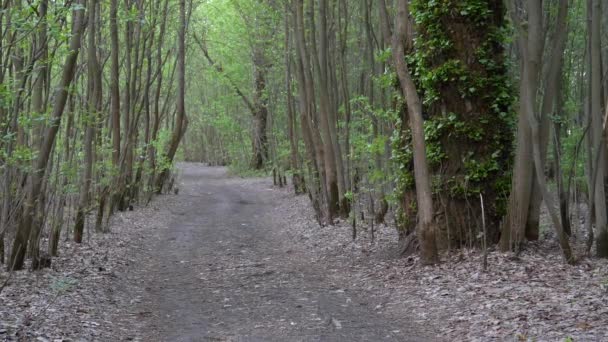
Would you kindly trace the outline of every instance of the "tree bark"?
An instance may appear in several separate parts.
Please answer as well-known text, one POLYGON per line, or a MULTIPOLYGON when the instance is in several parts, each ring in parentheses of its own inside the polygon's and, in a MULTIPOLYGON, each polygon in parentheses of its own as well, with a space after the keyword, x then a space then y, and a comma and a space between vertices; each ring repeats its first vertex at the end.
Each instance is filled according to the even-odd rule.
POLYGON ((268 101, 266 91, 266 83, 267 67, 265 59, 264 52, 260 50, 261 46, 254 46, 253 51, 254 83, 253 110, 252 114, 253 122, 253 133, 252 137, 253 149, 253 155, 251 165, 253 169, 258 170, 262 169, 265 163, 268 159, 268 142, 267 131, 268 109, 268 101))
MULTIPOLYGON (((162 49, 164 42, 166 27, 168 7, 168 0, 164 0, 163 3, 162 17, 157 45, 157 55, 156 70, 157 76, 153 107, 154 117, 152 128, 151 137, 152 141, 156 142, 161 122, 161 117, 160 100, 163 81, 163 75, 162 71, 164 64, 162 57, 162 49)), ((156 160, 158 152, 153 143, 149 150, 149 163, 152 171, 150 176, 149 185, 150 188, 154 189, 157 185, 156 180, 157 169, 156 160)), ((156 191, 151 191, 151 193, 160 191, 160 189, 156 189, 156 191)))
MULTIPOLYGON (((406 101, 410 127, 412 132, 414 163, 414 172, 418 210, 418 219, 417 234, 420 244, 422 262, 426 264, 434 264, 439 262, 436 240, 436 227, 433 215, 433 201, 430 180, 430 176, 426 152, 421 102, 404 58, 405 52, 404 41, 406 41, 408 13, 409 15, 408 0, 397 0, 397 13, 395 19, 395 30, 392 36, 393 62, 399 79, 402 95, 406 101)), ((387 19, 385 17, 385 32, 389 31, 387 19)))
POLYGON ((288 3, 285 4, 284 19, 285 43, 285 63, 286 73, 285 75, 287 108, 287 118, 288 132, 290 147, 290 167, 292 174, 292 180, 294 191, 296 195, 304 192, 304 185, 300 167, 297 130, 294 109, 294 101, 292 91, 292 60, 291 56, 292 48, 292 44, 291 33, 289 25, 289 8, 288 3))
POLYGON ((304 141, 312 163, 311 171, 311 180, 308 188, 311 199, 317 215, 317 219, 320 223, 331 220, 326 204, 328 203, 328 193, 325 178, 326 178, 324 149, 318 127, 315 118, 315 113, 314 82, 311 70, 309 53, 307 48, 303 12, 304 0, 295 0, 295 37, 297 57, 297 71, 300 105, 301 123, 304 141))
MULTIPOLYGON (((545 163, 546 159, 551 129, 551 116, 555 114, 556 110, 558 94, 558 86, 562 74, 563 58, 568 30, 568 24, 567 20, 568 10, 568 0, 560 0, 559 5, 557 18, 555 24, 555 31, 550 40, 552 43, 552 50, 550 55, 545 79, 544 80, 545 86, 540 112, 540 145, 542 162, 545 163)), ((529 212, 525 232, 525 236, 529 241, 537 240, 539 236, 539 224, 541 200, 542 198, 540 188, 534 176, 529 212)))
MULTIPOLYGON (((605 136, 606 132, 602 128, 606 126, 602 116, 602 88, 601 33, 601 0, 589 0, 588 5, 592 7, 590 22, 591 27, 590 38, 590 87, 591 91, 590 98, 591 103, 592 131, 593 139, 596 145, 600 142, 605 143, 605 136)), ((596 229, 598 233, 596 240, 596 251, 598 257, 608 258, 608 224, 605 187, 606 167, 606 157, 605 153, 601 153, 600 159, 594 167, 597 173, 595 188, 595 217, 596 229)))
POLYGON ((82 242, 84 228, 89 200, 89 195, 92 182, 93 164, 93 143, 95 132, 95 120, 97 116, 98 109, 98 88, 100 84, 97 79, 98 73, 98 63, 96 49, 96 41, 95 37, 96 33, 96 0, 89 0, 88 5, 87 64, 87 84, 88 96, 87 111, 84 117, 85 125, 85 139, 84 143, 85 163, 82 175, 82 181, 79 198, 79 204, 77 210, 74 231, 74 240, 77 244, 82 242))
MULTIPOLYGON (((533 156, 532 133, 529 118, 528 108, 525 102, 520 97, 515 164, 506 219, 499 244, 502 251, 518 249, 526 236, 526 230, 531 207, 533 187, 538 185, 533 156)), ((533 63, 528 66, 529 77, 521 77, 519 87, 520 95, 530 91, 531 103, 536 104, 536 91, 540 82, 539 77, 540 72, 538 62, 542 56, 543 45, 541 30, 543 26, 542 21, 542 10, 540 2, 526 2, 526 7, 529 17, 530 24, 529 33, 520 32, 517 42, 522 62, 520 66, 522 76, 526 67, 523 61, 526 57, 525 53, 533 56, 533 63)), ((514 3, 507 1, 510 6, 509 12, 517 26, 520 22, 514 7, 514 3)), ((540 176, 544 178, 544 170, 540 176)))
POLYGON ((111 82, 110 87, 110 95, 111 109, 110 111, 112 131, 112 164, 113 170, 116 174, 114 182, 116 186, 111 192, 112 199, 109 205, 111 212, 118 203, 120 197, 119 186, 121 178, 119 172, 120 168, 121 148, 120 92, 119 55, 118 21, 117 19, 118 5, 117 0, 110 0, 110 33, 111 39, 110 58, 111 62, 110 75, 111 82))
POLYGON ((28 241, 32 227, 33 218, 32 216, 34 208, 41 194, 42 183, 46 169, 59 127, 64 110, 68 95, 68 89, 74 76, 76 64, 81 43, 81 39, 84 28, 84 19, 85 5, 84 0, 77 0, 76 3, 81 6, 74 9, 73 20, 72 35, 70 39, 68 54, 65 61, 62 72, 61 80, 55 92, 55 100, 52 111, 52 121, 49 127, 45 130, 45 134, 42 146, 36 162, 36 167, 30 175, 28 181, 28 186, 27 197, 22 218, 17 231, 12 248, 9 266, 16 270, 22 269, 23 267, 28 241))
POLYGON ((544 174, 544 164, 541 156, 540 125, 537 115, 534 109, 536 90, 538 86, 538 77, 541 55, 542 54, 540 41, 542 36, 540 32, 542 28, 542 8, 538 2, 530 0, 526 3, 528 15, 528 30, 527 34, 523 33, 521 42, 523 66, 522 77, 522 81, 524 86, 521 100, 524 105, 524 112, 528 120, 530 126, 532 138, 533 157, 536 176, 543 198, 548 210, 560 244, 564 258, 567 263, 574 263, 575 261, 569 242, 555 208, 555 202, 546 185, 544 174))
POLYGON ((334 136, 335 130, 331 128, 335 125, 335 115, 331 107, 331 99, 329 98, 328 77, 328 73, 327 18, 326 12, 327 6, 326 0, 319 0, 319 21, 318 40, 314 35, 315 31, 314 6, 314 0, 310 2, 311 9, 309 13, 310 17, 309 22, 311 26, 312 36, 311 49, 312 47, 312 59, 319 89, 319 108, 318 117, 320 124, 322 138, 320 142, 323 146, 324 153, 325 173, 325 183, 328 195, 327 201, 328 218, 331 224, 334 218, 338 216, 340 208, 340 192, 338 180, 337 159, 337 155, 334 144, 334 136))
MULTIPOLYGON (((176 153, 180 142, 185 132, 185 127, 187 127, 187 117, 185 111, 185 41, 186 19, 186 11, 185 0, 179 0, 179 17, 180 22, 178 34, 178 54, 177 58, 178 64, 178 86, 177 107, 175 124, 168 150, 166 153, 167 159, 171 162, 173 162, 176 153)), ((157 184, 158 189, 161 189, 168 176, 170 170, 166 169, 159 175, 159 180, 157 184)))

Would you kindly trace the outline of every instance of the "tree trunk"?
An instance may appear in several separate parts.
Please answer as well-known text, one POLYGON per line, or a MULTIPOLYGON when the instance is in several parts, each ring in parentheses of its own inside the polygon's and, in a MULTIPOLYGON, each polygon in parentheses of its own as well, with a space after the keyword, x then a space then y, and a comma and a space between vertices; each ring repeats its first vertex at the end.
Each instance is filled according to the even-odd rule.
MULTIPOLYGON (((551 40, 553 46, 546 71, 546 76, 544 80, 545 86, 540 112, 540 144, 541 158, 544 165, 546 160, 551 127, 551 116, 555 115, 558 93, 558 84, 561 78, 563 62, 563 58, 568 30, 568 24, 567 20, 568 10, 568 0, 560 0, 559 5, 558 13, 555 25, 555 31, 551 40)), ((525 231, 525 235, 528 240, 537 240, 539 236, 539 227, 540 209, 542 196, 538 182, 534 178, 529 213, 525 231)))
POLYGON ((263 52, 259 50, 259 47, 255 47, 253 52, 254 78, 254 92, 253 103, 254 109, 253 114, 253 132, 252 136, 253 150, 253 157, 251 165, 253 169, 258 170, 262 169, 265 163, 268 159, 268 144, 267 131, 268 107, 268 103, 266 91, 266 64, 263 52))
POLYGON ((575 261, 568 239, 564 231, 559 217, 555 209, 555 202, 546 185, 544 174, 544 164, 541 155, 541 150, 540 123, 534 110, 536 91, 538 84, 538 75, 540 68, 541 50, 542 8, 539 2, 530 0, 526 3, 526 7, 528 14, 528 30, 527 34, 522 32, 521 44, 523 65, 522 76, 523 91, 521 95, 521 100, 524 105, 524 112, 527 118, 531 129, 534 166, 536 173, 536 179, 548 210, 560 244, 564 258, 567 263, 574 263, 575 261))
POLYGON ((69 87, 74 76, 77 59, 80 48, 82 33, 84 29, 84 19, 85 5, 84 0, 77 0, 78 7, 74 7, 72 34, 69 45, 69 49, 62 72, 61 80, 55 92, 55 100, 52 111, 52 121, 50 125, 46 130, 42 146, 36 162, 36 166, 28 180, 28 188, 26 201, 22 218, 12 246, 11 257, 9 265, 16 270, 22 269, 23 267, 28 241, 32 228, 33 218, 32 216, 34 208, 40 198, 43 179, 50 156, 53 147, 67 99, 69 87))
MULTIPOLYGON (((156 87, 154 98, 153 110, 154 114, 154 119, 152 127, 151 137, 152 141, 156 142, 161 121, 160 104, 160 98, 163 80, 163 76, 162 69, 164 65, 162 58, 162 49, 164 42, 166 27, 168 7, 168 0, 164 0, 163 5, 162 17, 157 47, 157 55, 156 70, 157 74, 156 87)), ((149 187, 152 189, 151 194, 161 190, 153 191, 157 184, 156 179, 157 168, 156 165, 156 157, 158 152, 153 144, 149 150, 149 164, 152 171, 151 172, 149 183, 149 187)))
POLYGON ((111 50, 110 54, 111 64, 111 68, 110 72, 111 78, 110 92, 111 110, 112 140, 112 166, 116 175, 114 183, 115 187, 111 193, 112 199, 110 204, 110 208, 114 208, 118 203, 120 194, 118 185, 121 178, 119 174, 120 164, 121 139, 120 104, 120 94, 119 89, 120 85, 119 72, 119 49, 118 26, 117 14, 118 10, 117 0, 110 0, 110 22, 111 50))
MULTIPOLYGON (((510 195, 506 215, 501 234, 499 243, 500 249, 504 252, 518 248, 523 241, 525 234, 530 204, 534 172, 533 165, 531 139, 531 133, 527 118, 524 114, 525 110, 522 102, 519 106, 518 124, 517 128, 515 160, 514 164, 510 195)), ((523 82, 520 86, 520 93, 524 93, 523 82)))
POLYGON ((297 60, 296 66, 297 70, 296 74, 298 79, 299 99, 301 118, 301 125, 305 144, 309 155, 311 175, 311 180, 308 187, 310 197, 317 216, 317 220, 321 223, 326 220, 330 220, 330 216, 327 209, 326 205, 328 197, 327 193, 324 150, 318 128, 316 127, 314 93, 315 95, 313 80, 306 41, 303 10, 304 0, 295 0, 295 36, 297 60))
MULTIPOLYGON (((319 25, 318 40, 314 38, 315 27, 314 16, 314 11, 310 10, 310 22, 313 36, 311 44, 314 67, 316 74, 319 91, 319 110, 318 117, 320 124, 322 138, 320 142, 323 146, 325 161, 325 181, 328 195, 327 200, 328 218, 331 223, 338 214, 340 209, 340 191, 338 179, 338 171, 337 161, 338 155, 336 150, 337 142, 335 135, 335 114, 332 109, 328 85, 328 71, 327 18, 326 12, 327 8, 326 0, 319 0, 319 25)), ((311 3, 311 9, 314 5, 314 0, 311 3)))
POLYGON ((101 82, 97 82, 98 66, 95 37, 96 29, 96 0, 88 0, 88 31, 87 36, 88 40, 87 53, 87 80, 88 98, 87 111, 84 117, 85 125, 85 139, 84 143, 85 161, 82 176, 82 182, 80 190, 79 201, 74 229, 74 240, 77 244, 82 242, 84 228, 89 200, 89 194, 92 182, 93 160, 93 143, 95 131, 95 119, 97 116, 98 92, 97 88, 101 82))
POLYGON ((430 167, 434 176, 435 214, 438 221, 438 246, 443 248, 481 245, 484 240, 495 242, 499 239, 499 225, 506 207, 505 200, 508 196, 511 161, 511 149, 513 137, 509 115, 514 97, 511 91, 501 32, 505 30, 504 6, 502 0, 477 1, 477 11, 459 10, 450 11, 446 8, 464 8, 462 2, 454 0, 442 3, 440 10, 434 2, 417 1, 413 8, 416 25, 415 59, 420 90, 424 95, 424 110, 428 118, 425 124, 430 167), (480 193, 484 197, 487 234, 484 238, 481 207, 478 200, 480 193))
MULTIPOLYGON (((187 125, 187 117, 185 111, 185 40, 186 18, 185 0, 179 0, 179 12, 180 22, 178 34, 178 54, 177 58, 178 66, 178 88, 177 105, 176 120, 169 147, 166 156, 172 164, 180 142, 185 132, 185 128, 187 125)), ((158 189, 161 189, 169 174, 170 170, 166 169, 159 175, 159 179, 157 185, 158 189)))
MULTIPOLYGON (((605 143, 605 136, 606 132, 601 128, 606 126, 602 116, 602 87, 601 44, 601 0, 589 0, 588 3, 592 8, 590 22, 591 27, 590 38, 590 87, 591 91, 590 98, 591 103, 592 131, 593 138, 596 145, 601 141, 605 143)), ((606 165, 606 158, 605 153, 602 153, 598 162, 593 168, 596 169, 597 175, 595 186, 595 199, 596 229, 598 233, 596 240, 597 257, 608 258, 608 224, 605 189, 606 165)))
MULTIPOLYGON (((421 102, 404 58, 405 50, 404 41, 406 41, 408 14, 409 16, 408 0, 397 0, 397 13, 395 17, 395 31, 392 36, 393 61, 399 80, 402 95, 406 101, 410 126, 412 131, 414 172, 418 210, 418 221, 417 234, 420 244, 422 262, 426 264, 434 264, 439 262, 436 240, 436 225, 433 215, 433 204, 428 163, 426 152, 421 102)), ((387 19, 385 17, 385 32, 389 31, 387 19)))
POLYGON ((287 116, 288 134, 290 146, 290 167, 292 174, 292 181, 295 194, 300 194, 304 192, 304 184, 300 172, 301 172, 299 160, 298 138, 297 133, 297 127, 295 119, 293 94, 292 93, 292 62, 291 55, 292 47, 291 42, 292 42, 289 25, 289 7, 287 3, 285 5, 284 17, 285 43, 285 64, 286 72, 285 76, 287 103, 287 116))

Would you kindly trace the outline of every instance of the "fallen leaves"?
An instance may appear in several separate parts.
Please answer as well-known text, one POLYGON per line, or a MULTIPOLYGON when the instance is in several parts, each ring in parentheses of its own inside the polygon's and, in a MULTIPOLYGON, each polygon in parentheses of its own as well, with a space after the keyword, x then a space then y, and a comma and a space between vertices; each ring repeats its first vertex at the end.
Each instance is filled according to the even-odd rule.
MULTIPOLYGON (((172 197, 161 197, 149 207, 130 212, 118 213, 111 219, 111 234, 91 234, 89 239, 80 245, 67 241, 62 241, 60 245, 59 257, 53 259, 52 268, 33 272, 27 270, 14 272, 9 284, 0 295, 0 341, 78 341, 101 340, 105 341, 133 339, 133 321, 121 321, 124 317, 123 313, 129 311, 133 299, 121 286, 125 271, 136 259, 141 250, 146 247, 141 244, 147 234, 153 234, 155 227, 163 226, 166 215, 156 207, 158 200, 167 201, 172 197)), ((5 271, 0 269, 0 280, 5 279, 9 274, 5 271)))
POLYGON ((576 341, 608 341, 608 260, 584 259, 578 265, 570 266, 563 263, 560 252, 550 235, 516 257, 491 250, 488 256, 489 272, 482 272, 483 254, 476 250, 459 250, 442 256, 442 263, 435 267, 423 267, 415 256, 406 259, 394 257, 398 238, 395 228, 382 225, 376 227, 374 243, 369 232, 359 221, 359 239, 352 241, 352 228, 346 223, 321 228, 312 220, 313 214, 306 197, 300 197, 276 209, 276 215, 286 216, 289 224, 286 234, 296 243, 305 245, 307 250, 316 256, 319 263, 329 259, 342 264, 339 268, 345 270, 340 276, 356 286, 369 290, 370 296, 390 296, 395 304, 383 309, 398 315, 408 315, 425 327, 437 331, 437 337, 457 341, 519 340, 524 341, 562 341, 568 339, 576 341))
MULTIPOLYGON (((358 240, 352 241, 351 227, 344 222, 328 227, 319 227, 313 219, 314 215, 305 196, 293 197, 290 189, 283 189, 280 203, 270 215, 274 221, 273 226, 282 227, 276 234, 285 242, 286 257, 299 257, 304 250, 312 263, 336 284, 328 290, 346 296, 352 288, 369 296, 369 311, 393 317, 406 317, 423 330, 431 332, 439 339, 458 341, 500 341, 505 340, 534 341, 608 341, 608 264, 607 260, 585 259, 575 266, 564 265, 559 251, 551 238, 546 239, 521 253, 518 258, 495 251, 489 251, 487 273, 481 270, 483 255, 477 250, 459 250, 442 256, 442 263, 435 267, 422 266, 416 256, 397 258, 397 234, 394 228, 382 225, 376 227, 373 244, 370 231, 359 222, 358 240)), ((0 297, 0 340, 36 340, 40 341, 137 339, 135 322, 155 315, 149 310, 130 310, 141 298, 123 287, 127 270, 147 253, 153 253, 144 242, 155 238, 154 233, 171 215, 163 211, 170 206, 154 201, 151 207, 115 216, 111 235, 95 235, 81 247, 68 242, 62 243, 61 256, 53 261, 53 268, 34 272, 16 272, 0 297), (125 320, 124 313, 131 312, 132 320, 125 320)), ((256 288, 265 286, 262 280, 271 277, 284 277, 287 282, 297 276, 297 272, 281 274, 265 263, 240 262, 231 268, 219 268, 215 263, 200 265, 180 260, 175 265, 182 267, 200 267, 200 278, 211 285, 215 277, 238 274, 256 288)), ((313 316, 313 319, 345 331, 349 322, 332 317, 329 322, 313 316)), ((225 257, 230 258, 246 247, 225 245, 225 257)), ((314 305, 305 297, 299 298, 296 307, 299 311, 303 305, 314 305)), ((222 303, 225 310, 235 309, 230 299, 222 303)), ((252 188, 259 188, 264 181, 251 181, 252 188)), ((0 282, 9 275, 0 270, 0 282)), ((159 197, 158 201, 170 201, 169 197, 159 197)), ((272 329, 265 324, 253 328, 272 329)), ((286 320, 280 324, 291 325, 292 321, 286 320)), ((145 284, 141 284, 141 291, 147 291, 145 284)), ((347 298, 343 305, 352 305, 347 298)))

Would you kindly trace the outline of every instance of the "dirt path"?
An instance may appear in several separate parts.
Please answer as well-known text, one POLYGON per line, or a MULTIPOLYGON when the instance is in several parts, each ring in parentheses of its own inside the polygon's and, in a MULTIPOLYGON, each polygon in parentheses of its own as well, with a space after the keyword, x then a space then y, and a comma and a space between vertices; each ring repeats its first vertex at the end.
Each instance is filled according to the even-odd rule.
MULTIPOLYGON (((359 224, 356 242, 352 240, 352 228, 345 222, 321 229, 312 219, 313 214, 306 196, 295 197, 289 189, 272 188, 269 179, 244 179, 227 177, 224 169, 203 167, 197 164, 181 164, 180 193, 155 197, 149 205, 113 215, 109 234, 88 234, 85 244, 64 241, 52 267, 35 272, 16 271, 0 295, 0 341, 390 341, 494 341, 517 340, 559 341, 608 341, 608 262, 604 259, 585 258, 575 266, 564 265, 556 240, 546 238, 525 251, 515 260, 510 253, 489 252, 487 273, 482 271, 483 254, 476 250, 459 250, 442 256, 442 263, 434 268, 421 265, 417 257, 393 258, 388 250, 398 239, 392 226, 377 226, 372 237, 371 227, 359 224)), ((11 277, 0 268, 0 283, 11 277)))
MULTIPOLYGON (((197 164, 181 164, 179 182, 180 193, 155 197, 149 205, 112 216, 110 234, 89 234, 86 243, 76 244, 64 241, 52 267, 37 272, 17 271, 0 295, 0 341, 414 341, 494 341, 527 340, 550 341, 608 341, 608 263, 605 259, 584 258, 575 266, 564 265, 557 243, 552 239, 545 239, 524 250, 516 260, 510 253, 491 251, 488 256, 489 270, 482 272, 483 255, 477 250, 461 250, 443 255, 441 264, 435 267, 422 266, 417 257, 393 258, 386 249, 397 244, 396 231, 390 226, 376 226, 373 241, 370 227, 359 224, 356 242, 352 240, 352 229, 346 222, 323 228, 314 223, 308 197, 295 197, 289 189, 272 188, 269 179, 241 179, 227 176, 224 169, 203 167, 197 164)), ((0 269, 0 283, 10 275, 0 269)))
POLYGON ((272 217, 273 209, 283 201, 288 200, 285 193, 269 189, 268 181, 254 182, 228 177, 224 169, 203 167, 195 164, 183 164, 180 169, 180 192, 170 204, 171 220, 169 226, 156 230, 155 245, 139 260, 129 278, 140 286, 133 294, 142 330, 142 340, 150 341, 430 341, 427 337, 408 320, 407 313, 397 316, 382 309, 388 298, 370 296, 367 290, 350 286, 348 274, 326 259, 321 262, 285 234, 289 223, 272 217))
MULTIPOLYGON (((608 341, 608 262, 603 259, 584 259, 575 266, 564 265, 556 241, 548 238, 521 253, 516 261, 511 254, 491 251, 488 257, 489 269, 484 273, 481 268, 483 256, 478 250, 461 250, 442 255, 443 263, 435 267, 424 267, 416 257, 392 258, 387 251, 397 240, 395 229, 387 225, 376 227, 373 243, 370 226, 360 225, 357 240, 353 242, 351 227, 345 223, 322 228, 313 222, 308 197, 295 197, 290 190, 272 188, 269 179, 244 179, 227 177, 224 169, 203 167, 197 164, 181 164, 180 194, 158 196, 147 206, 114 214, 109 234, 90 234, 83 245, 64 241, 52 267, 37 272, 23 271, 14 273, 9 285, 0 294, 0 341, 415 341, 494 341, 517 340, 559 341, 608 341)), ((0 270, 0 283, 10 275, 0 270)))

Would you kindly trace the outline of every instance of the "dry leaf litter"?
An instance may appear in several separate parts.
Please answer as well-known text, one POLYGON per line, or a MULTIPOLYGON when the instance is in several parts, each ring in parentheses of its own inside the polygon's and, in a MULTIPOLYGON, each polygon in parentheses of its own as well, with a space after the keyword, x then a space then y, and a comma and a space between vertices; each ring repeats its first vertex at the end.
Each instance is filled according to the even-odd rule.
MULTIPOLYGON (((290 188, 272 190, 284 199, 274 210, 279 235, 299 250, 305 251, 321 268, 325 262, 342 271, 332 273, 336 283, 348 284, 350 288, 364 289, 372 297, 382 298, 383 302, 376 305, 374 309, 406 317, 436 333, 437 339, 452 341, 608 341, 608 261, 590 258, 581 260, 576 266, 565 265, 554 242, 550 238, 532 246, 516 257, 491 250, 488 256, 488 271, 482 271, 482 254, 476 250, 462 250, 443 255, 441 265, 434 267, 422 266, 417 257, 399 258, 396 253, 397 235, 393 228, 384 225, 376 226, 372 243, 369 227, 360 229, 357 241, 352 241, 352 227, 346 222, 339 222, 334 226, 318 227, 306 196, 292 197, 290 188)), ((150 241, 169 223, 172 214, 169 209, 176 196, 159 196, 147 207, 113 216, 110 234, 91 234, 86 242, 79 246, 67 241, 61 244, 60 257, 54 259, 52 268, 36 272, 24 271, 14 272, 7 287, 0 294, 0 341, 105 341, 136 340, 147 312, 133 309, 140 306, 137 294, 145 284, 138 284, 128 277, 130 268, 149 252, 150 241)), ((268 180, 252 179, 238 179, 239 184, 246 184, 254 191, 269 191, 268 180)), ((10 275, 3 269, 0 273, 0 284, 10 275)), ((331 322, 338 327, 341 322, 331 322)))

